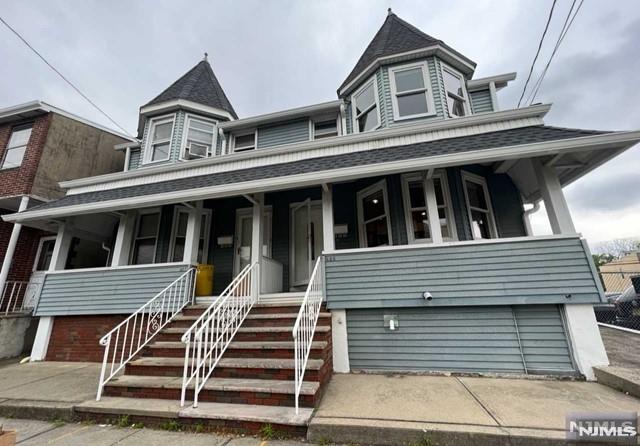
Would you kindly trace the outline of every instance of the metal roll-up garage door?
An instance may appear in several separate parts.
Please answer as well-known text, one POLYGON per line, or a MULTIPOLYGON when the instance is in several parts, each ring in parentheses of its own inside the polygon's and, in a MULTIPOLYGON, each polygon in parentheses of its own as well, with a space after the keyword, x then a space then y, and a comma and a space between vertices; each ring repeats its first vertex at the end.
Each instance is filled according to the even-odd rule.
POLYGON ((440 371, 524 373, 572 373, 574 369, 561 315, 557 306, 552 305, 500 306, 376 309, 346 310, 350 367, 355 370, 440 371), (392 332, 384 327, 384 315, 397 315, 398 329, 392 332))

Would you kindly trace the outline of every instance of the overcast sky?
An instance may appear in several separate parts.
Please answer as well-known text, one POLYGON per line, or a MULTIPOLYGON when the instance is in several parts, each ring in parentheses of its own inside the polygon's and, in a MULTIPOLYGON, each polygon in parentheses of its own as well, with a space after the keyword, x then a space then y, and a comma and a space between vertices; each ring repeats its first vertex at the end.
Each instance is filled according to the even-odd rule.
MULTIPOLYGON (((240 117, 248 116, 336 99, 336 91, 384 20, 389 5, 397 15, 477 62, 476 78, 517 70, 518 80, 498 94, 503 109, 515 107, 547 16, 552 0, 418 1, 209 1, 33 1, 4 2, 0 14, 72 81, 132 134, 136 131, 138 107, 151 99, 200 60, 205 50, 217 76, 240 117)), ((637 82, 640 71, 640 1, 586 1, 550 68, 536 102, 555 103, 545 122, 551 125, 595 129, 640 129, 640 89, 637 82)), ((593 244, 614 238, 640 236, 640 148, 636 147, 564 189, 578 230, 593 244)), ((0 52, 2 84, 0 91, 0 108, 37 98, 105 125, 112 125, 61 80, 5 28, 0 26, 0 52)), ((545 64, 572 1, 559 0, 540 61, 545 64)), ((536 234, 549 233, 546 217, 541 211, 533 219, 536 234)))

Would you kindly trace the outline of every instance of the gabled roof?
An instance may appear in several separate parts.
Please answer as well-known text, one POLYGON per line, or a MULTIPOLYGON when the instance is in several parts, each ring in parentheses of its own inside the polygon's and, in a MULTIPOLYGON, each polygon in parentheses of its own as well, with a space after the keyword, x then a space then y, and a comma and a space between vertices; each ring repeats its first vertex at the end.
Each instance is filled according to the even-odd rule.
POLYGON ((417 28, 396 16, 390 9, 388 15, 382 26, 375 35, 356 64, 351 72, 339 88, 339 91, 355 78, 367 67, 378 58, 391 55, 419 49, 439 44, 443 44, 443 42, 423 32, 417 28))
POLYGON ((177 100, 186 100, 201 104, 226 111, 237 119, 237 115, 215 75, 206 57, 156 97, 142 107, 177 100))

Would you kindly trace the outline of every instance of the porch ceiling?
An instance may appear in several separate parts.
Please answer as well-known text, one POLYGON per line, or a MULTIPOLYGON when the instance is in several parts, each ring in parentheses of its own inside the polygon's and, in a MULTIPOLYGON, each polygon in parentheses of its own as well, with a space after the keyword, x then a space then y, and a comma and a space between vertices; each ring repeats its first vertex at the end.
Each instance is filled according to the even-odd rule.
MULTIPOLYGON (((7 221, 31 221, 44 218, 118 210, 203 199, 246 194, 263 191, 288 189, 384 174, 423 169, 550 155, 563 151, 598 150, 607 153, 603 158, 608 159, 640 140, 640 132, 603 132, 536 125, 532 126, 480 134, 315 158, 260 167, 249 168, 214 174, 197 176, 135 186, 70 195, 56 201, 47 203, 19 214, 13 214, 2 217, 7 221)), ((590 165, 581 163, 581 167, 562 176, 563 181, 570 182, 579 176, 590 165)), ((534 197, 537 192, 522 182, 526 197, 534 197)), ((516 162, 509 173, 515 174, 516 162)))

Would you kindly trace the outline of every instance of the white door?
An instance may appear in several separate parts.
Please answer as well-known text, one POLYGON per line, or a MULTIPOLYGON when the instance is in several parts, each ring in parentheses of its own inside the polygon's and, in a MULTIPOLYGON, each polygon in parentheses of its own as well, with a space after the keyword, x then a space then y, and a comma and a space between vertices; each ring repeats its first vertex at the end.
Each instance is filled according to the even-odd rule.
POLYGON ((297 287, 308 284, 309 278, 317 257, 321 254, 323 246, 322 213, 321 203, 312 201, 308 199, 303 202, 292 204, 291 213, 291 285, 297 287))
POLYGON ((33 308, 38 301, 44 280, 45 273, 49 268, 55 244, 56 236, 50 236, 48 237, 41 237, 31 276, 25 292, 23 307, 26 308, 33 308))
MULTIPOLYGON (((238 209, 236 215, 236 230, 235 245, 234 268, 234 276, 238 274, 245 267, 251 262, 252 228, 252 209, 247 208, 243 209, 238 209)), ((263 220, 263 256, 271 257, 271 222, 272 212, 270 207, 264 209, 263 220)))

